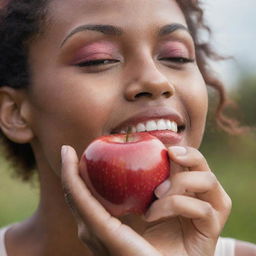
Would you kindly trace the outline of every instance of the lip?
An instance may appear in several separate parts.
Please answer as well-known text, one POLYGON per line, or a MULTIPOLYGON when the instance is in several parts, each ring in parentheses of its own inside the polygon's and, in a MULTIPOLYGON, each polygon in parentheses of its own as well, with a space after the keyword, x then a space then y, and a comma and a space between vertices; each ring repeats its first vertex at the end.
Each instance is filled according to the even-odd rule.
POLYGON ((158 138, 163 144, 168 145, 175 145, 179 144, 182 139, 182 135, 179 133, 172 132, 172 131, 165 130, 163 131, 152 131, 146 132, 158 138))
MULTIPOLYGON (((185 127, 185 122, 181 115, 175 110, 174 109, 170 109, 170 107, 159 107, 157 108, 147 108, 147 109, 136 114, 123 121, 119 124, 113 129, 111 130, 111 134, 119 133, 121 130, 123 128, 135 125, 141 122, 145 122, 149 120, 156 119, 166 119, 177 122, 178 127, 185 127)), ((162 132, 164 131, 159 131, 162 132)), ((166 133, 168 132, 167 130, 166 133)))

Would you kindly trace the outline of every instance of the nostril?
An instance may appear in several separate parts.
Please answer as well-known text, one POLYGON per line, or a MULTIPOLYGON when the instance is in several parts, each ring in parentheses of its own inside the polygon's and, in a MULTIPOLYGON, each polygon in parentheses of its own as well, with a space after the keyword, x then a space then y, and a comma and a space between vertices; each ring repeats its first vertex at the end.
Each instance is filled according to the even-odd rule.
POLYGON ((148 92, 142 92, 137 94, 136 93, 135 98, 146 97, 152 97, 152 94, 148 92))
POLYGON ((167 98, 171 97, 172 95, 173 94, 169 91, 167 91, 162 94, 163 95, 167 98))

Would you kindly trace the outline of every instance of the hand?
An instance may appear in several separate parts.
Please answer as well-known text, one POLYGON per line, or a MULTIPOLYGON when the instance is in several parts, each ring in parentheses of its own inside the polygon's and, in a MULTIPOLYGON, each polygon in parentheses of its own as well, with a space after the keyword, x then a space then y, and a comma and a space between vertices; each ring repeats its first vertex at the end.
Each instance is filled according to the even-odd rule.
POLYGON ((78 170, 78 159, 74 149, 68 146, 62 147, 62 181, 66 199, 75 217, 78 224, 78 235, 81 241, 85 243, 92 251, 95 255, 108 256, 106 255, 131 256, 161 256, 161 254, 149 243, 128 226, 124 225, 116 218, 112 217, 94 197, 90 193, 82 179, 80 178, 78 170))
POLYGON ((78 160, 74 150, 69 147, 67 152, 63 156, 63 165, 62 176, 64 189, 70 205, 78 223, 79 233, 79 237, 83 242, 89 246, 96 255, 123 255, 127 256, 132 255, 150 255, 197 256, 214 255, 216 242, 229 213, 231 205, 231 201, 218 182, 216 178, 211 172, 204 157, 196 150, 192 148, 186 148, 186 153, 181 156, 176 155, 173 147, 169 152, 172 163, 172 173, 176 173, 170 177, 171 181, 171 188, 166 190, 166 182, 157 188, 156 192, 159 198, 154 202, 148 211, 145 219, 148 223, 142 233, 139 234, 129 227, 121 223, 118 219, 111 216, 90 193, 81 179, 78 173, 78 160), (178 167, 183 167, 183 171, 177 171, 178 167), (190 172, 184 172, 185 169, 190 172))
POLYGON ((158 244, 163 244, 165 239, 166 241, 175 239, 175 245, 180 244, 180 248, 184 247, 184 255, 194 256, 205 255, 214 255, 216 243, 222 229, 229 215, 231 207, 231 200, 222 187, 215 176, 211 171, 204 157, 198 150, 188 147, 170 147, 169 152, 170 158, 174 166, 172 169, 174 173, 170 179, 158 187, 155 192, 159 199, 153 203, 147 213, 146 218, 147 222, 152 222, 156 221, 155 227, 151 225, 151 231, 148 232, 156 234, 147 234, 147 237, 155 237, 149 240, 158 247, 158 244), (166 224, 164 229, 156 227, 164 222, 163 220, 172 219, 172 228, 173 232, 169 232, 169 236, 167 236, 168 232, 166 224), (176 218, 176 230, 173 229, 175 216, 176 218), (182 166, 183 171, 176 170, 182 166), (165 236, 161 235, 165 232, 165 236))

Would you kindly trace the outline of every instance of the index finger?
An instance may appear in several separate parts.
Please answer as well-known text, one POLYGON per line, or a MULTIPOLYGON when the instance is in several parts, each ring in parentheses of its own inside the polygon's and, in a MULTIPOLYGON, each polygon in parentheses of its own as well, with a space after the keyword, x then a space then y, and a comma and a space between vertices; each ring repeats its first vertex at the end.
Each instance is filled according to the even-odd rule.
POLYGON ((174 146, 168 148, 170 158, 183 167, 188 168, 189 171, 211 171, 207 162, 203 155, 197 150, 191 147, 186 147, 174 146))
POLYGON ((173 185, 173 190, 175 190, 175 186, 178 187, 183 187, 195 193, 199 199, 209 202, 216 209, 221 212, 226 216, 228 216, 230 211, 231 206, 231 202, 230 198, 225 191, 217 179, 217 177, 212 173, 206 160, 202 154, 196 149, 189 147, 182 149, 179 147, 171 147, 169 149, 170 157, 177 163, 183 167, 187 168, 191 173, 181 173, 177 175, 176 179, 176 183, 179 181, 179 184, 174 184, 173 185), (204 174, 199 172, 205 172, 205 175, 201 175, 204 174))

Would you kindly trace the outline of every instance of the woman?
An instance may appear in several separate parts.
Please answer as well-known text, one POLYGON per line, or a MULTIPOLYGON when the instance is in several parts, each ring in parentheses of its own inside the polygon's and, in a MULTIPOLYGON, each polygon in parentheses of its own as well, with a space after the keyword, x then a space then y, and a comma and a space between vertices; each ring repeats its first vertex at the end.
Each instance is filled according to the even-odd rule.
MULTIPOLYGON (((5 233, 4 253, 10 256, 49 255, 182 255, 197 256, 214 255, 217 241, 230 212, 231 201, 211 171, 206 160, 198 150, 204 132, 208 101, 206 84, 217 89, 222 99, 217 117, 220 123, 228 123, 230 130, 232 125, 220 112, 226 101, 223 89, 207 67, 207 58, 212 56, 206 45, 199 45, 198 30, 203 27, 201 11, 198 1, 150 0, 109 1, 91 0, 61 0, 19 1, 12 0, 3 8, 1 28, 1 53, 0 126, 6 147, 24 168, 24 175, 28 178, 31 168, 36 167, 39 173, 41 193, 39 207, 33 216, 24 222, 10 226, 5 233), (159 137, 169 150, 169 156, 174 166, 170 180, 160 185, 155 192, 158 199, 150 207, 145 216, 128 215, 118 219, 110 215, 90 193, 78 174, 78 159, 89 143, 97 137, 115 132, 118 127, 143 124, 147 132, 147 122, 162 120, 174 122, 178 128, 161 131, 164 135, 159 137), (64 193, 71 209, 65 204, 64 193), (60 154, 62 146, 62 165, 60 154)), ((219 239, 218 251, 231 244, 230 255, 253 255, 256 247, 236 241, 219 239)), ((217 251, 217 255, 224 255, 217 251)))

